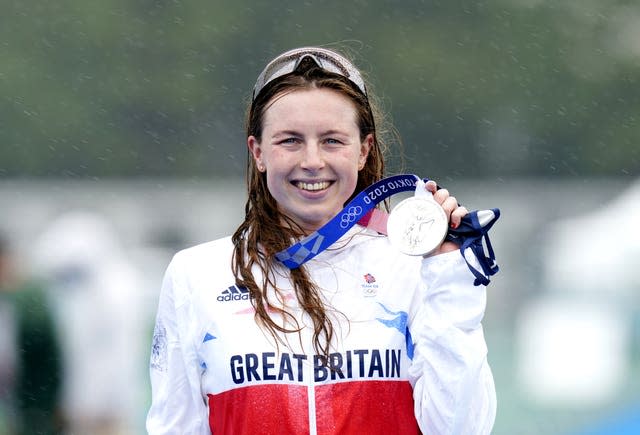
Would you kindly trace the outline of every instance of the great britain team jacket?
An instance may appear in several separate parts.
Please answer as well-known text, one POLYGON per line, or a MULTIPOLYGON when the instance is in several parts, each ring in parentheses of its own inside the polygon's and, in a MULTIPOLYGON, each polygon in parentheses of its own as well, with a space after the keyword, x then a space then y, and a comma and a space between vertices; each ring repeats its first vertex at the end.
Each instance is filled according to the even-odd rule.
POLYGON ((323 434, 488 434, 492 430, 496 409, 495 386, 486 358, 487 352, 481 324, 486 302, 485 287, 472 285, 474 279, 459 251, 424 258, 406 256, 392 249, 387 238, 357 225, 335 244, 304 265, 319 286, 337 333, 328 359, 313 353, 310 319, 301 311, 284 267, 273 270, 283 305, 304 326, 301 333, 283 334, 278 343, 256 323, 248 290, 237 287, 230 266, 233 246, 229 237, 177 252, 166 271, 160 297, 151 355, 152 402, 147 418, 148 434, 323 434))

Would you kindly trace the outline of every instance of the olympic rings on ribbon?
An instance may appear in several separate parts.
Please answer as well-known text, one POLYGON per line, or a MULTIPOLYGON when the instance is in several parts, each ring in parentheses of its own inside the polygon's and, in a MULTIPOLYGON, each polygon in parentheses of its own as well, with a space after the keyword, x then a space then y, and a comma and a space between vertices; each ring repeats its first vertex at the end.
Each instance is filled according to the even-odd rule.
POLYGON ((351 222, 354 222, 362 212, 362 206, 353 206, 348 208, 346 212, 342 214, 340 224, 340 228, 347 228, 351 222))

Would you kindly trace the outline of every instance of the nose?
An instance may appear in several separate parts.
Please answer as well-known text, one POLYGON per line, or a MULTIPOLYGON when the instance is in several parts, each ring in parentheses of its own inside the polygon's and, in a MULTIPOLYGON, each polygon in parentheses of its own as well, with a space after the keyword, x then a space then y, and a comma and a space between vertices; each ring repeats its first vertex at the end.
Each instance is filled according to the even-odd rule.
POLYGON ((303 152, 303 156, 301 166, 303 169, 312 170, 316 170, 321 169, 324 165, 324 158, 322 149, 320 143, 313 141, 309 141, 305 146, 303 152))

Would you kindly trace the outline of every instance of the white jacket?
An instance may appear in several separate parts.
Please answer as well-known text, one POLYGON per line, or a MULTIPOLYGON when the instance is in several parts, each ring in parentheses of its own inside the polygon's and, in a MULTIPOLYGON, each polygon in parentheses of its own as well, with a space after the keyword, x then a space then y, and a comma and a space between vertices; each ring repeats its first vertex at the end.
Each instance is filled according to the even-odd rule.
POLYGON ((236 286, 231 269, 232 242, 227 237, 178 252, 167 269, 160 298, 151 357, 152 404, 146 421, 149 434, 418 434, 488 434, 492 430, 496 409, 495 387, 486 357, 487 351, 481 324, 486 303, 486 288, 473 286, 474 279, 459 251, 426 258, 407 256, 396 252, 385 237, 357 225, 327 250, 304 265, 320 288, 337 333, 327 365, 312 351, 310 320, 300 309, 284 266, 275 271, 277 285, 284 296, 279 299, 304 327, 301 334, 289 334, 276 344, 270 334, 257 326, 247 290, 236 286))

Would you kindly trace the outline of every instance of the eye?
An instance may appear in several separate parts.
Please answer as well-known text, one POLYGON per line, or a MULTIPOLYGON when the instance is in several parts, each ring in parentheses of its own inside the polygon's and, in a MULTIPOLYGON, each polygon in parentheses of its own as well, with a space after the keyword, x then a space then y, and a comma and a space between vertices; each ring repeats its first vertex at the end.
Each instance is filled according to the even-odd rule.
POLYGON ((299 139, 296 137, 287 137, 283 139, 279 141, 278 140, 278 144, 285 145, 291 144, 295 144, 299 142, 299 139))
POLYGON ((325 142, 330 145, 339 145, 343 144, 343 142, 337 139, 333 138, 328 138, 324 140, 326 141, 325 142))

